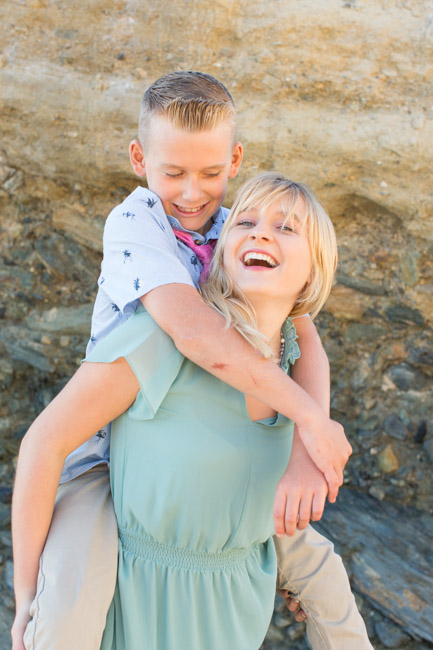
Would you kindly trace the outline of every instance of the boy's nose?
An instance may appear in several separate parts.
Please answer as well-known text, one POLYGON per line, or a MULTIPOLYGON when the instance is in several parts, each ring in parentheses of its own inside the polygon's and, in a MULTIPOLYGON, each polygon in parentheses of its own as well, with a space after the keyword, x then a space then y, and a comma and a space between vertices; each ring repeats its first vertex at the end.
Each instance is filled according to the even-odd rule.
POLYGON ((184 200, 193 203, 200 201, 203 197, 203 195, 199 181, 192 179, 187 179, 184 184, 182 195, 184 200))

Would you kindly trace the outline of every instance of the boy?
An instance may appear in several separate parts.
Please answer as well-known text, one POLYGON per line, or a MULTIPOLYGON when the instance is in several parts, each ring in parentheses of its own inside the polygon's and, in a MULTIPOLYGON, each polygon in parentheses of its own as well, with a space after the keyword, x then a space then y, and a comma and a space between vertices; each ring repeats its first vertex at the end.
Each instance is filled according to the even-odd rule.
MULTIPOLYGON (((327 490, 331 501, 335 500, 350 450, 342 429, 325 415, 329 402, 328 364, 311 321, 306 317, 297 321, 303 358, 294 377, 322 405, 322 409, 272 362, 263 360, 234 330, 225 329, 223 319, 203 303, 195 287, 227 213, 221 206, 229 178, 236 176, 242 160, 242 147, 236 140, 235 105, 225 87, 212 77, 201 73, 181 72, 162 77, 145 92, 140 116, 139 139, 130 144, 130 161, 137 176, 146 176, 150 191, 140 187, 109 215, 104 234, 104 254, 88 350, 135 311, 140 301, 185 356, 234 387, 261 400, 297 422, 292 458, 278 489, 275 510, 277 534, 294 534, 296 526, 304 530, 310 518, 320 519, 327 490), (300 496, 292 499, 287 488, 300 496)), ((111 506, 106 466, 108 459, 108 427, 71 455, 65 464, 54 515, 41 505, 40 494, 27 497, 18 470, 15 490, 13 520, 17 614, 13 630, 14 650, 23 649, 22 636, 30 614, 32 618, 25 632, 25 649, 98 648, 107 610, 114 589, 117 532, 111 506), (35 591, 39 556, 40 566, 36 596, 35 591)), ((370 648, 362 622, 355 607, 346 576, 330 544, 310 528, 291 539, 278 539, 280 587, 301 594, 307 577, 311 591, 316 575, 330 584, 303 604, 309 615, 309 636, 315 648, 370 648), (335 598, 330 594, 338 585, 335 598)), ((44 489, 44 477, 40 476, 41 495, 44 489)))

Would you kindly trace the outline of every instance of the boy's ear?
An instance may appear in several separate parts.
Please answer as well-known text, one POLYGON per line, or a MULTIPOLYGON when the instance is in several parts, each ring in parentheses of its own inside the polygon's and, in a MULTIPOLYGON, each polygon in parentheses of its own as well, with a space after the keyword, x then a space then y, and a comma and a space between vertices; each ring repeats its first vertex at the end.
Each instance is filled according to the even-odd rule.
POLYGON ((138 140, 132 140, 129 146, 129 155, 130 161, 134 171, 137 176, 142 177, 146 175, 144 154, 142 146, 138 140))
POLYGON ((243 148, 241 143, 237 142, 234 146, 232 156, 231 164, 228 176, 228 178, 234 178, 237 174, 241 165, 243 156, 243 148))

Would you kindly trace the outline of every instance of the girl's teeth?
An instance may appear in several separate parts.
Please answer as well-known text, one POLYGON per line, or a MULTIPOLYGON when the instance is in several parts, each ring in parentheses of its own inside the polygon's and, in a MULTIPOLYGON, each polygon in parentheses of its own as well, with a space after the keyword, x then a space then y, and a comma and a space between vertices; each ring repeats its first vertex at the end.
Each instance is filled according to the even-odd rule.
POLYGON ((248 265, 251 260, 263 261, 269 264, 269 266, 273 268, 277 266, 277 264, 274 259, 270 256, 262 253, 250 252, 246 253, 243 259, 244 264, 248 265))

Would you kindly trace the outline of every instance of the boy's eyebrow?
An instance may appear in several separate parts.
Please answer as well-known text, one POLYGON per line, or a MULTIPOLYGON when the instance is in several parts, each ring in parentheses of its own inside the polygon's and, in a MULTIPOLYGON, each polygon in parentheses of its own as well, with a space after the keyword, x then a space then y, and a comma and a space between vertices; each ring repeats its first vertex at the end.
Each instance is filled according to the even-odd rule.
MULTIPOLYGON (((213 170, 217 169, 221 169, 225 168, 227 163, 226 162, 222 162, 220 163, 216 163, 203 168, 204 171, 212 169, 213 170)), ((178 165, 171 163, 162 163, 160 168, 169 169, 173 169, 180 170, 184 168, 180 165, 178 165)))

